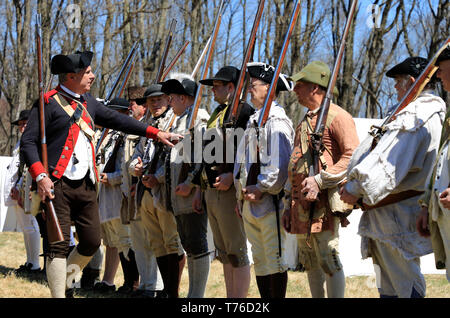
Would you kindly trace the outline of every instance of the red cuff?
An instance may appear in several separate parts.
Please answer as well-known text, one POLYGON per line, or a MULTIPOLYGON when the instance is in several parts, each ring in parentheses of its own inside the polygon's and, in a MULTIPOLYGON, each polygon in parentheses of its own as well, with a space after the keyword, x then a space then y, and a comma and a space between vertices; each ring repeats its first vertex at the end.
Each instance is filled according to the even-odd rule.
POLYGON ((30 173, 33 179, 34 181, 38 175, 42 173, 46 173, 46 172, 43 165, 39 160, 32 165, 31 166, 28 170, 30 173))
POLYGON ((146 136, 147 138, 156 140, 157 138, 157 134, 160 130, 152 126, 148 126, 146 130, 146 136))

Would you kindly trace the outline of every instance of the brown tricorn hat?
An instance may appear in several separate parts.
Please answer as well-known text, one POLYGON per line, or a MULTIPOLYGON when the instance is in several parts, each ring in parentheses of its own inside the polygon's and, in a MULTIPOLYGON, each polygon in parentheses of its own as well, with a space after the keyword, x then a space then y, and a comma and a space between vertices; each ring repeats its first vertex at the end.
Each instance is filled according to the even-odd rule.
POLYGON ((131 100, 135 100, 144 98, 144 94, 146 90, 146 87, 142 86, 130 86, 132 87, 128 87, 128 99, 131 100))

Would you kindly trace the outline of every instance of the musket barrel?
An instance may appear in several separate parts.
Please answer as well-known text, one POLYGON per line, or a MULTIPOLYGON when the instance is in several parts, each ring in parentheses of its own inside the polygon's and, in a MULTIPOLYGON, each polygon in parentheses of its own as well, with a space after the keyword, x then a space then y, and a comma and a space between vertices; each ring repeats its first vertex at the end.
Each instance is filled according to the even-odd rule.
POLYGON ((275 95, 276 87, 281 70, 285 57, 289 43, 290 38, 296 23, 301 6, 300 4, 301 0, 297 0, 293 11, 287 33, 286 34, 280 55, 275 69, 273 78, 270 85, 267 96, 266 96, 260 116, 258 120, 258 127, 262 127, 265 123, 268 117, 270 107, 275 95))
POLYGON ((407 92, 388 117, 382 122, 381 128, 391 121, 392 118, 401 110, 417 98, 418 95, 420 94, 424 87, 429 81, 438 68, 435 64, 437 59, 442 52, 448 47, 450 47, 450 35, 441 47, 434 55, 430 60, 428 64, 407 92))
POLYGON ((206 54, 208 50, 211 40, 212 37, 210 37, 207 42, 199 58, 199 59, 196 64, 192 73, 191 72, 191 77, 193 78, 195 77, 206 54))
POLYGON ((105 100, 106 102, 112 99, 114 95, 115 90, 116 90, 123 75, 126 69, 128 68, 131 61, 137 51, 137 48, 138 42, 135 42, 132 47, 120 71, 114 83, 109 92, 106 96, 105 100))
MULTIPOLYGON (((344 30, 338 53, 335 64, 333 68, 327 88, 326 95, 324 99, 324 104, 328 106, 332 99, 333 95, 333 91, 337 80, 344 51, 345 51, 346 40, 350 29, 355 12, 357 3, 357 0, 353 0, 351 6, 344 30)), ((316 134, 321 132, 324 128, 325 124, 324 117, 326 117, 328 111, 328 107, 322 107, 325 105, 322 105, 314 132, 316 134)))
MULTIPOLYGON (((208 71, 209 66, 212 56, 221 21, 222 14, 222 10, 224 5, 224 0, 222 0, 219 7, 213 31, 211 42, 208 48, 208 53, 207 53, 205 62, 203 66, 202 74, 201 79, 202 80, 206 79, 208 71)), ((188 127, 190 131, 194 127, 195 121, 200 104, 202 96, 203 84, 199 83, 195 98, 189 123, 188 127)))
POLYGON ((264 8, 265 0, 260 0, 252 29, 247 47, 244 56, 238 80, 236 84, 235 90, 232 101, 230 106, 231 110, 228 114, 228 116, 224 122, 236 121, 237 111, 241 96, 241 92, 244 86, 245 81, 246 67, 251 58, 253 54, 253 50, 256 39, 256 36, 264 8))
POLYGON ((160 81, 164 81, 167 76, 175 64, 190 42, 188 41, 186 41, 184 45, 183 45, 169 64, 169 66, 165 69, 160 81))
POLYGON ((163 53, 162 59, 160 64, 156 78, 155 83, 160 83, 164 72, 165 64, 172 40, 176 25, 177 21, 173 19, 170 26, 168 35, 163 53))
MULTIPOLYGON (((135 42, 127 57, 115 82, 115 83, 105 99, 105 103, 106 102, 110 101, 118 85, 118 83, 123 74, 123 71, 126 70, 125 76, 121 85, 119 92, 115 97, 121 97, 124 91, 126 85, 130 77, 132 69, 133 69, 134 65, 135 58, 137 53, 138 42, 135 42)), ((109 128, 103 128, 102 133, 99 139, 95 148, 95 153, 97 156, 99 148, 109 131, 109 128)))

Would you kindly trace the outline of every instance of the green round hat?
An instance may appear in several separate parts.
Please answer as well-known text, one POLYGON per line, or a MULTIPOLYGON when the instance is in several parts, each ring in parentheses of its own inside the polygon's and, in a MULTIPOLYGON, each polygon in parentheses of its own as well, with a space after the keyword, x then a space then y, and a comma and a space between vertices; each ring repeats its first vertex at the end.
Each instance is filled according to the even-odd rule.
MULTIPOLYGON (((322 87, 326 90, 331 76, 331 72, 327 64, 323 62, 319 61, 313 61, 307 65, 300 71, 289 78, 289 80, 295 82, 299 81, 303 81, 311 83, 316 84, 322 87)), ((337 96, 340 95, 336 87, 334 87, 333 94, 337 96)))

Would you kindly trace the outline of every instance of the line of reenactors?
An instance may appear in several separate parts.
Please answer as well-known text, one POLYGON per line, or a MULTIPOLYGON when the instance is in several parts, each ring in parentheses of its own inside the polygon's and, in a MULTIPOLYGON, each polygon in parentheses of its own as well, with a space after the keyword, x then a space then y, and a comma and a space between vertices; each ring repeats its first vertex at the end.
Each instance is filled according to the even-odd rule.
MULTIPOLYGON (((180 281, 186 262, 189 280, 188 298, 204 297, 209 275, 211 259, 215 257, 222 263, 227 297, 242 298, 247 296, 250 283, 250 261, 246 243, 251 243, 253 265, 259 292, 262 298, 284 298, 288 281, 285 244, 288 233, 296 235, 299 262, 306 271, 312 297, 318 297, 330 297, 345 297, 345 275, 339 256, 339 228, 347 225, 349 212, 358 207, 364 211, 359 226, 363 258, 372 257, 377 274, 378 289, 381 297, 425 297, 425 281, 420 269, 420 257, 434 250, 437 268, 446 268, 449 276, 448 167, 446 103, 433 93, 434 81, 431 76, 435 70, 448 91, 448 39, 439 56, 429 61, 420 57, 410 57, 386 72, 395 82, 399 104, 391 109, 382 125, 373 129, 371 135, 360 143, 352 115, 331 101, 340 93, 334 88, 346 39, 357 2, 352 2, 333 72, 322 61, 314 61, 289 77, 280 72, 301 6, 296 1, 277 65, 273 66, 262 62, 250 62, 264 1, 260 1, 246 52, 240 69, 230 65, 220 68, 213 77, 206 79, 225 1, 221 1, 199 84, 188 74, 172 74, 169 80, 163 79, 164 63, 159 68, 156 84, 129 90, 127 99, 98 100, 89 93, 95 77, 91 69, 92 51, 55 55, 50 62, 51 73, 58 76, 58 87, 43 94, 39 16, 36 23, 40 97, 30 111, 29 120, 20 142, 20 155, 33 182, 31 214, 45 210, 48 243, 44 249, 46 273, 52 297, 73 296, 73 281, 82 271, 81 286, 103 292, 115 291, 114 278, 120 263, 124 274, 124 285, 117 291, 137 297, 179 297, 180 281), (277 100, 280 92, 295 92, 298 102, 308 110, 300 123, 293 123, 277 100), (200 105, 204 85, 212 87, 216 105, 211 115, 200 105), (106 266, 102 280, 94 284, 99 277, 103 258, 106 266), (72 241, 73 231, 78 241, 75 247, 72 241), (208 232, 212 235, 213 244, 208 244, 208 232), (106 250, 103 257, 101 246, 102 240, 106 250), (243 90, 244 73, 247 79, 243 90)), ((165 61, 174 27, 172 22, 163 56, 165 61)), ((126 61, 133 64, 134 45, 126 61)))
MULTIPOLYGON (((320 157, 320 174, 309 175, 312 159, 310 141, 331 74, 329 67, 324 62, 314 61, 292 76, 279 75, 275 96, 284 91, 294 92, 307 113, 295 127, 280 104, 273 101, 264 129, 255 129, 274 74, 275 66, 252 61, 244 71, 230 65, 220 68, 213 77, 199 82, 211 88, 217 103, 211 115, 201 108, 195 115, 193 130, 188 130, 198 85, 188 74, 173 74, 169 80, 148 87, 129 88, 128 99, 117 98, 104 105, 88 93, 94 78, 90 68, 92 53, 79 52, 52 59, 52 73, 59 75, 59 86, 45 95, 45 110, 49 156, 49 172, 44 171, 40 158, 37 104, 31 111, 27 127, 21 139, 21 153, 42 199, 52 198, 64 235, 65 241, 49 244, 46 263, 47 279, 53 297, 66 297, 68 276, 83 269, 82 284, 88 289, 99 276, 101 265, 101 239, 106 248, 104 277, 92 287, 101 292, 115 291, 114 278, 120 261, 124 275, 124 284, 119 291, 138 297, 179 297, 181 275, 186 262, 189 280, 188 297, 204 297, 209 275, 211 258, 215 257, 222 263, 227 297, 242 298, 247 296, 250 283, 250 264, 247 241, 251 244, 253 264, 259 293, 264 298, 282 298, 286 295, 288 272, 285 256, 286 233, 296 234, 300 263, 306 271, 312 297, 321 297, 331 297, 345 297, 345 274, 339 255, 339 226, 346 226, 348 213, 357 206, 364 210, 358 229, 362 239, 363 258, 372 257, 375 267, 379 267, 378 288, 381 297, 425 297, 425 281, 420 269, 420 256, 434 252, 437 268, 446 268, 449 280, 449 220, 448 121, 445 102, 433 93, 434 83, 429 82, 417 98, 394 116, 375 146, 370 138, 360 143, 352 116, 338 105, 331 104, 323 135, 324 147, 320 157), (229 106, 240 71, 248 72, 250 103, 241 102, 236 127, 245 131, 243 137, 231 142, 234 155, 230 160, 213 156, 229 139, 224 120, 231 110, 229 106), (199 152, 194 141, 188 150, 188 137, 202 136, 216 130, 219 141, 202 139, 200 153, 219 145, 212 153, 213 160, 192 160, 199 152), (96 151, 94 146, 99 139, 90 133, 96 126, 111 128, 96 151), (70 232, 74 225, 79 244, 70 250, 70 232), (256 154, 259 164, 254 183, 249 182, 255 161, 251 154, 256 154), (208 246, 208 228, 212 233, 214 247, 208 246), (68 117, 68 107, 76 111, 68 117)), ((387 76, 394 79, 399 101, 404 97, 428 64, 427 59, 411 56, 387 72, 387 76)), ((446 91, 450 88, 450 49, 446 48, 436 61, 437 75, 446 91)))

